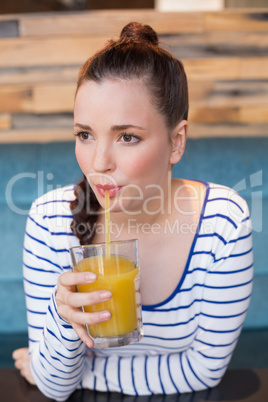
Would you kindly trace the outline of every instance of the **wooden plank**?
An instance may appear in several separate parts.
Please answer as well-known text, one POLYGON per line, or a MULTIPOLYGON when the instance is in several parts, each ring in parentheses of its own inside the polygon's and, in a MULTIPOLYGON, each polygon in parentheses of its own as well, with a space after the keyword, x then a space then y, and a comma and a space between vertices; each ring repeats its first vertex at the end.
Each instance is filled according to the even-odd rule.
POLYGON ((63 112, 65 113, 39 113, 41 114, 35 113, 36 114, 30 113, 24 113, 12 114, 12 129, 16 130, 29 129, 65 129, 73 131, 73 113, 69 113, 63 112))
POLYGON ((7 85, 11 84, 14 85, 25 83, 23 84, 29 84, 51 82, 76 82, 80 66, 81 65, 75 66, 51 66, 29 67, 22 67, 4 68, 0 69, 0 85, 4 84, 7 85))
POLYGON ((202 107, 225 107, 223 108, 232 107, 240 107, 244 106, 249 107, 256 106, 268 105, 268 81, 254 79, 256 80, 241 80, 219 81, 215 80, 215 82, 207 81, 189 81, 190 109, 197 106, 202 107))
POLYGON ((265 106, 261 105, 257 105, 259 106, 251 107, 242 107, 239 112, 239 121, 247 123, 247 122, 251 123, 253 122, 260 123, 264 122, 268 123, 268 105, 265 106))
POLYGON ((222 12, 204 12, 204 31, 209 31, 266 31, 267 33, 268 29, 267 8, 263 9, 257 9, 232 10, 225 10, 222 12))
POLYGON ((229 138, 238 137, 268 137, 268 123, 256 124, 200 124, 194 123, 189 125, 189 138, 211 138, 224 137, 224 138, 231 137, 229 138))
POLYGON ((74 99, 76 87, 75 83, 54 83, 46 85, 38 85, 34 88, 33 97, 33 111, 37 113, 47 113, 72 112, 73 110, 74 99))
POLYGON ((268 79, 268 57, 258 58, 231 58, 225 57, 227 58, 191 59, 182 60, 189 80, 198 81, 207 80, 227 80, 250 79, 268 79))
POLYGON ((183 60, 184 67, 189 81, 205 81, 221 79, 229 80, 232 79, 239 79, 240 72, 239 71, 239 66, 240 62, 238 58, 221 58, 217 59, 211 58, 205 59, 189 59, 183 60))
POLYGON ((32 110, 32 87, 23 85, 13 86, 6 86, 2 85, 0 88, 0 113, 4 113, 21 112, 28 111, 32 110))
POLYGON ((28 130, 30 129, 20 130, 8 130, 0 132, 0 143, 43 143, 53 142, 70 141, 74 141, 74 137, 71 130, 64 129, 34 129, 28 130))
POLYGON ((177 13, 171 12, 163 13, 152 10, 136 10, 102 10, 86 12, 68 13, 51 13, 48 15, 36 15, 31 14, 20 16, 20 33, 22 37, 32 37, 52 35, 54 36, 61 35, 85 35, 93 37, 99 36, 108 39, 112 37, 118 37, 122 28, 131 21, 138 21, 142 23, 151 25, 159 34, 166 33, 202 32, 203 28, 203 17, 202 13, 190 12, 192 13, 177 13))
POLYGON ((37 39, 21 38, 12 38, 0 41, 0 52, 1 56, 0 61, 0 67, 12 67, 49 66, 59 65, 57 66, 74 65, 76 66, 81 64, 105 43, 106 39, 102 37, 93 38, 89 37, 77 37, 70 38, 41 38, 37 39))
POLYGON ((198 34, 172 35, 166 35, 160 36, 161 44, 169 51, 179 59, 190 58, 209 58, 214 57, 216 58, 225 56, 226 57, 253 57, 268 56, 268 32, 235 32, 206 32, 198 34))
POLYGON ((189 120, 190 124, 193 123, 233 123, 268 123, 268 105, 266 106, 259 105, 254 107, 250 106, 250 107, 190 107, 189 120))
POLYGON ((11 127, 11 118, 10 114, 6 114, 8 113, 4 114, 0 114, 0 130, 4 130, 12 128, 11 127))
POLYGON ((240 61, 240 79, 256 79, 254 78, 263 79, 267 79, 268 77, 268 57, 260 58, 256 57, 254 58, 244 58, 246 59, 241 58, 240 61))
POLYGON ((189 118, 190 123, 214 123, 239 122, 239 108, 223 107, 190 107, 189 118))

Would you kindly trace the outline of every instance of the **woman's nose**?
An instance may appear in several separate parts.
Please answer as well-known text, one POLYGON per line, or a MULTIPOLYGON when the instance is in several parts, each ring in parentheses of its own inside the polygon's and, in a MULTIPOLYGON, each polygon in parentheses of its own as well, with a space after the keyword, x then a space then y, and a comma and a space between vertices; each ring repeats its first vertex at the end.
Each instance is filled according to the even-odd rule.
POLYGON ((112 147, 110 144, 105 143, 105 145, 102 141, 102 143, 96 144, 96 146, 94 156, 93 166, 95 171, 104 173, 102 172, 112 171, 114 168, 115 164, 113 156, 112 147))

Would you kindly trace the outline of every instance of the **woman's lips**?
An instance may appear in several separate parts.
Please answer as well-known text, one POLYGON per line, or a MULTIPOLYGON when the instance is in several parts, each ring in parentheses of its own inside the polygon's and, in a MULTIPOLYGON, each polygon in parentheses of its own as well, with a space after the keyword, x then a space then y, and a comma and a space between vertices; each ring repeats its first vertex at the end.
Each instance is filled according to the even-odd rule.
POLYGON ((110 198, 116 197, 120 191, 122 187, 123 186, 117 186, 106 184, 104 185, 98 184, 97 183, 96 188, 98 192, 101 196, 105 197, 105 190, 109 190, 109 194, 110 198))

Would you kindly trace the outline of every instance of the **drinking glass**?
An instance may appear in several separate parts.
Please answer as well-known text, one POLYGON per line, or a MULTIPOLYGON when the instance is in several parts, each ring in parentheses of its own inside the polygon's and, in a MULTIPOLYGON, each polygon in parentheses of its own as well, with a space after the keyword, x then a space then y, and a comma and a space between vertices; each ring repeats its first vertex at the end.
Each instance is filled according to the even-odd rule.
POLYGON ((77 285, 77 292, 89 292, 99 290, 110 290, 113 296, 110 300, 89 306, 83 306, 84 312, 96 312, 106 310, 111 311, 111 318, 107 321, 94 325, 87 325, 86 327, 89 334, 94 341, 96 347, 103 348, 124 346, 133 342, 138 342, 143 336, 142 314, 140 290, 140 271, 138 257, 138 240, 128 240, 115 242, 73 247, 70 249, 73 265, 73 270, 78 272, 86 271, 93 272, 98 276, 94 283, 77 285))

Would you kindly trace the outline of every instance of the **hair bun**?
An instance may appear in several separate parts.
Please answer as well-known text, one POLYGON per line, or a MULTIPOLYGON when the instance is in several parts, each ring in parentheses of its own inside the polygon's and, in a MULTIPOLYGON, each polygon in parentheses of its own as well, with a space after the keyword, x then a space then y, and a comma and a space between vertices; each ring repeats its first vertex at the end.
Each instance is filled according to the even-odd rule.
POLYGON ((130 40, 137 41, 141 42, 141 41, 145 42, 150 43, 157 46, 158 44, 158 37, 155 31, 148 25, 142 25, 141 23, 135 22, 130 22, 123 28, 120 35, 120 39, 123 40, 130 40))

